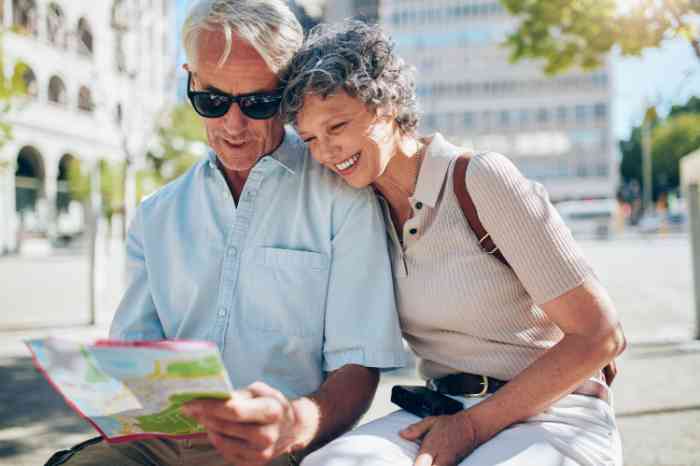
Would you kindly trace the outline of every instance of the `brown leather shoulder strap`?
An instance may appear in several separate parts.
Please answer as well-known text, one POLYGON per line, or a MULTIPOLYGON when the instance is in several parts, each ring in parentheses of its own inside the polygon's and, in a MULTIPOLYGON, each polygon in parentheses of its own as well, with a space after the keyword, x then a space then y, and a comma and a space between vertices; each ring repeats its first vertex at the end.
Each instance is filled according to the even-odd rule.
POLYGON ((482 249, 487 253, 495 257, 506 266, 513 269, 498 248, 489 234, 483 226, 479 219, 477 211, 472 199, 466 187, 466 173, 471 156, 470 154, 464 154, 457 158, 453 174, 454 191, 460 206, 469 225, 473 232, 476 236, 482 249))

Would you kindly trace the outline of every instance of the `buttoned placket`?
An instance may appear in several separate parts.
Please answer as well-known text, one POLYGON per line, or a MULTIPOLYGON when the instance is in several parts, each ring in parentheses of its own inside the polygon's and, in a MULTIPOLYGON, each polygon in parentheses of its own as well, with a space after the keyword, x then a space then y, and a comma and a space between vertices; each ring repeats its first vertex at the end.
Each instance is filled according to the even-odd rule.
POLYGON ((380 206, 384 214, 385 224, 392 246, 392 259, 395 263, 398 259, 400 262, 399 266, 394 268, 398 273, 400 277, 404 277, 408 276, 408 266, 403 245, 399 237, 395 226, 391 218, 389 207, 387 201, 382 197, 378 197, 380 206), (397 255, 398 253, 398 257, 394 257, 397 255))
MULTIPOLYGON (((219 286, 218 303, 214 325, 216 341, 221 351, 225 349, 227 331, 233 309, 237 283, 240 270, 240 252, 243 248, 253 218, 256 198, 264 175, 263 167, 266 163, 264 159, 252 169, 244 185, 237 207, 233 202, 230 192, 226 201, 231 204, 229 208, 234 209, 235 215, 227 236, 226 245, 219 286)), ((217 169, 219 182, 224 185, 228 193, 228 188, 222 174, 217 169)))

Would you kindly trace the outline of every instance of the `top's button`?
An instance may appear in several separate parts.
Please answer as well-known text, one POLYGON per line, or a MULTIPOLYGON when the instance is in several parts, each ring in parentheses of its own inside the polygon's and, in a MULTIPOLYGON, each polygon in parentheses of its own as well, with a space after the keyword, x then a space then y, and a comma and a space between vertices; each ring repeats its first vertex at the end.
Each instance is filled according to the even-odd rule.
POLYGON ((409 230, 409 232, 412 236, 413 235, 417 234, 418 230, 415 228, 413 228, 409 230))
POLYGON ((423 205, 423 203, 419 201, 415 204, 415 208, 419 210, 422 209, 423 205))

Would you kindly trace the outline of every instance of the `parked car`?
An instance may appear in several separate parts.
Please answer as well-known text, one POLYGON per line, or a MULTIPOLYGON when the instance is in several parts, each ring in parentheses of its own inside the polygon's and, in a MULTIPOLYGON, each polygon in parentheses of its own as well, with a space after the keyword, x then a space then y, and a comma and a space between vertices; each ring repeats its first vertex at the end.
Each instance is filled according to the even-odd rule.
POLYGON ((615 221, 618 214, 618 204, 616 200, 612 199, 593 199, 589 200, 566 201, 556 204, 556 208, 569 228, 576 237, 585 237, 608 238, 613 230, 615 221))

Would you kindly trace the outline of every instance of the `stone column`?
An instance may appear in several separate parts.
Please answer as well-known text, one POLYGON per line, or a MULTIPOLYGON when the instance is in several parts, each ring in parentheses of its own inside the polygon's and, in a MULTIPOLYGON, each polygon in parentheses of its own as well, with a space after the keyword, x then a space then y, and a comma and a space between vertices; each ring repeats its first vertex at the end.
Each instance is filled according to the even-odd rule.
POLYGON ((47 236, 52 245, 57 236, 57 211, 56 207, 58 166, 57 158, 51 154, 45 158, 44 199, 46 203, 46 208, 47 236))
POLYGON ((13 0, 0 0, 4 2, 4 17, 3 24, 6 30, 10 29, 13 23, 13 0))

